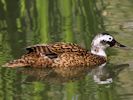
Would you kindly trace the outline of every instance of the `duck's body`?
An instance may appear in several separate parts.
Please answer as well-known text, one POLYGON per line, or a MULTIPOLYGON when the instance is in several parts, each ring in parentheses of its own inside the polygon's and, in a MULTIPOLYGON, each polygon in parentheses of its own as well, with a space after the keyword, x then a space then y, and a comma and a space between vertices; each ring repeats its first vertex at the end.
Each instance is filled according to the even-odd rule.
POLYGON ((24 66, 41 67, 71 67, 86 66, 95 67, 93 66, 98 66, 106 62, 106 57, 100 56, 92 53, 76 44, 72 43, 66 43, 60 42, 62 43, 57 43, 45 45, 34 45, 26 48, 26 49, 28 52, 28 53, 24 55, 19 59, 12 61, 7 64, 7 66, 11 67, 15 67, 20 66, 20 67, 24 66))
POLYGON ((106 63, 107 59, 106 52, 105 54, 105 50, 107 47, 111 47, 115 45, 116 44, 121 47, 125 47, 124 46, 115 41, 113 37, 106 33, 101 33, 103 34, 99 34, 93 39, 92 44, 91 50, 90 52, 87 50, 83 48, 76 44, 72 43, 58 43, 43 45, 45 44, 31 46, 26 48, 26 51, 27 49, 28 53, 24 54, 21 58, 10 62, 5 65, 5 66, 12 67, 22 67, 26 66, 39 67, 61 67, 59 68, 68 67, 74 67, 87 66, 91 68, 95 67, 93 66, 98 66, 103 64, 106 63))

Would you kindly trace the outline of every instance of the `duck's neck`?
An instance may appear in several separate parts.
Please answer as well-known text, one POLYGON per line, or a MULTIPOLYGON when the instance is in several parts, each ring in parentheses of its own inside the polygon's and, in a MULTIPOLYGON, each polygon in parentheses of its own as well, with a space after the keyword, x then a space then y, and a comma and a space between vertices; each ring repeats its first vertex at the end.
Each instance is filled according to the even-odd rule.
POLYGON ((93 46, 91 49, 91 53, 97 55, 105 57, 107 57, 105 50, 106 49, 101 48, 97 46, 93 46))

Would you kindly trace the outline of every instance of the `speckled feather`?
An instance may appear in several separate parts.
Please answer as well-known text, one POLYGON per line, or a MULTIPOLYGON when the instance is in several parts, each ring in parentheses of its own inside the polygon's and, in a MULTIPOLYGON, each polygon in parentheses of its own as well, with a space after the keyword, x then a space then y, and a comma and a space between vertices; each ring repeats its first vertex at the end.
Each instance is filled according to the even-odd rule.
POLYGON ((20 67, 24 66, 39 67, 57 67, 61 68, 66 67, 73 67, 88 66, 93 68, 94 66, 98 66, 106 62, 106 58, 101 56, 96 55, 91 53, 85 49, 76 44, 72 43, 64 43, 60 42, 62 43, 58 43, 46 45, 35 45, 27 47, 26 49, 28 52, 21 57, 22 58, 10 62, 6 64, 6 66, 11 67, 20 67))

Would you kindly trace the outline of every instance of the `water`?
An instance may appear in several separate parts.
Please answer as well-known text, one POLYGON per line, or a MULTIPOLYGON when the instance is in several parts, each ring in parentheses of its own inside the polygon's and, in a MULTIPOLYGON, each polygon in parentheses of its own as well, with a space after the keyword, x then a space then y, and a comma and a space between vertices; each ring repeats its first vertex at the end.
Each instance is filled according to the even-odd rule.
MULTIPOLYGON (((107 1, 101 0, 96 2, 89 0, 53 0, 29 0, 1 0, 0 3, 0 65, 1 65, 8 61, 19 57, 25 52, 24 48, 27 46, 40 43, 46 43, 62 41, 67 42, 73 42, 78 44, 88 49, 90 48, 91 41, 97 32, 107 30, 119 41, 129 47, 133 47, 132 37, 133 38, 132 32, 133 30, 133 19, 132 7, 133 5, 132 0, 115 0, 107 1), (114 33, 113 31, 117 32, 119 33, 114 33)), ((100 85, 96 84, 88 73, 88 69, 75 69, 68 73, 63 74, 57 70, 59 74, 55 73, 51 70, 47 69, 13 68, 15 69, 8 68, 4 68, 0 67, 0 100, 59 100, 133 100, 133 61, 133 51, 129 49, 130 50, 114 49, 108 49, 107 53, 109 57, 109 63, 106 67, 112 75, 114 81, 112 84, 100 85)))

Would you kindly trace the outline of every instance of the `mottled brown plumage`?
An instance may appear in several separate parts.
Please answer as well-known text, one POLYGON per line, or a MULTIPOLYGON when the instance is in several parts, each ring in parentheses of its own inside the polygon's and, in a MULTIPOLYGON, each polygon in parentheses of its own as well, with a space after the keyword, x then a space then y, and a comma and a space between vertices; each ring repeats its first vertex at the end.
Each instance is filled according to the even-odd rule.
POLYGON ((6 66, 11 67, 20 67, 24 66, 39 67, 47 67, 58 68, 72 67, 89 66, 91 69, 91 67, 98 66, 106 62, 106 57, 101 56, 90 53, 90 52, 76 44, 72 43, 54 43, 56 44, 42 45, 36 45, 28 47, 25 49, 28 51, 26 55, 25 53, 21 58, 10 62, 6 64, 6 66))

